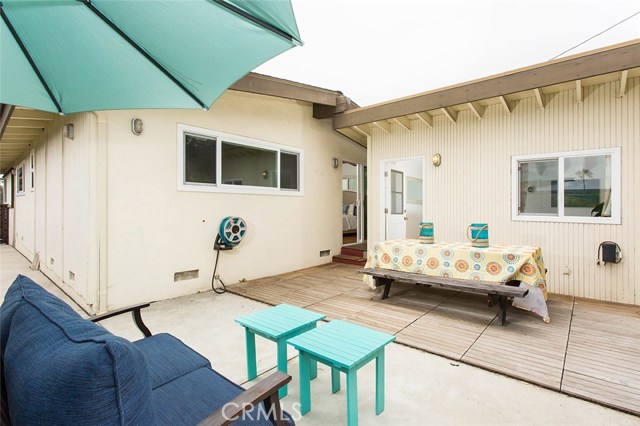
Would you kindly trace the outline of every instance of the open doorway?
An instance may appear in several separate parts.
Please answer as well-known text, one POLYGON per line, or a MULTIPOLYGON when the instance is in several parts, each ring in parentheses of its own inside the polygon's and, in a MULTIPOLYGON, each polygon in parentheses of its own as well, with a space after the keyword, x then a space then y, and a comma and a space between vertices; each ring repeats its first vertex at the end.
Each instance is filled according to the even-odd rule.
POLYGON ((362 245, 366 247, 367 209, 366 198, 366 167, 365 165, 347 161, 343 161, 342 168, 342 186, 343 202, 342 206, 343 242, 343 246, 355 246, 362 245))
POLYGON ((391 240, 408 238, 415 239, 419 238, 419 223, 422 219, 423 214, 424 178, 424 157, 388 160, 382 162, 382 175, 384 195, 381 199, 383 206, 384 216, 381 225, 381 233, 385 240, 391 240))

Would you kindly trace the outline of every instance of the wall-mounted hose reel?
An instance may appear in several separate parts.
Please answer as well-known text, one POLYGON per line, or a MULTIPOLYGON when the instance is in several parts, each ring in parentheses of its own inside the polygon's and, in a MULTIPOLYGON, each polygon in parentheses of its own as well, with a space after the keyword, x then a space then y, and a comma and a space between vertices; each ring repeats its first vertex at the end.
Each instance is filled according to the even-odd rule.
POLYGON ((211 286, 214 292, 220 294, 226 292, 226 286, 217 273, 218 262, 220 251, 231 250, 243 240, 246 235, 247 229, 247 225, 243 218, 229 216, 222 220, 219 227, 219 231, 214 243, 214 249, 216 252, 216 258, 211 286), (216 280, 220 282, 221 286, 218 288, 214 285, 216 280))

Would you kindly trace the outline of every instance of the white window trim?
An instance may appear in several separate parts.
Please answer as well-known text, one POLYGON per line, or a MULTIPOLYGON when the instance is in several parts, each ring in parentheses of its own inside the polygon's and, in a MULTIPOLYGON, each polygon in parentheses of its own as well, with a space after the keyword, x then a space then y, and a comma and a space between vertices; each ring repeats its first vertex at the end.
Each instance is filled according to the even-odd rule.
POLYGON ((34 192, 35 188, 35 154, 33 151, 30 153, 29 162, 30 167, 29 171, 30 187, 30 192, 34 192))
POLYGON ((179 191, 265 195, 292 196, 304 196, 304 153, 303 149, 268 142, 260 140, 199 127, 178 123, 177 128, 177 187, 179 191), (280 152, 298 155, 299 160, 298 169, 298 190, 280 189, 280 175, 277 187, 259 187, 234 185, 222 183, 221 148, 223 141, 277 152, 276 170, 280 170, 280 152), (216 157, 218 163, 216 169, 216 184, 196 183, 185 183, 184 178, 185 174, 184 159, 184 132, 216 139, 216 157))
POLYGON ((16 167, 15 180, 16 195, 18 196, 22 196, 26 195, 26 182, 25 167, 25 163, 24 161, 20 163, 20 165, 16 167), (19 187, 19 183, 18 170, 22 168, 22 189, 20 192, 19 187))
MULTIPOLYGON (((611 224, 621 224, 621 151, 619 146, 614 148, 598 149, 550 153, 512 156, 511 173, 511 181, 512 221, 547 222, 576 223, 611 224), (599 155, 611 155, 611 179, 612 183, 611 194, 611 217, 590 217, 564 216, 564 197, 558 195, 558 215, 544 215, 522 214, 518 211, 520 192, 518 164, 525 161, 542 160, 576 157, 597 156, 599 155)), ((564 161, 558 161, 558 176, 564 176, 564 161)), ((564 179, 558 179, 558 194, 564 194, 564 179)))

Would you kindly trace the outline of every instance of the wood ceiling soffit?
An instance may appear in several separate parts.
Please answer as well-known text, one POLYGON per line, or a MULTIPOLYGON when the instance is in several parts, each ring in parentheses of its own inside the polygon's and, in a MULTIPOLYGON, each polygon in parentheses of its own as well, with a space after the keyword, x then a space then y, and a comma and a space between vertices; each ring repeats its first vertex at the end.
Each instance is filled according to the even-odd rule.
POLYGON ((391 132, 391 129, 389 123, 386 121, 376 121, 372 123, 375 126, 381 129, 387 133, 388 134, 392 133, 391 132))
POLYGON ((512 110, 507 99, 503 96, 499 96, 498 98, 506 113, 509 115, 511 114, 512 110))
POLYGON ((628 77, 628 70, 625 70, 621 72, 620 76, 620 80, 618 97, 622 97, 626 94, 626 90, 628 77))
POLYGON ((539 88, 535 88, 534 91, 535 98, 539 108, 541 109, 539 110, 544 110, 545 107, 543 95, 540 89, 539 88))
POLYGON ((410 120, 406 117, 396 117, 392 119, 392 120, 401 126, 408 131, 411 131, 411 127, 410 120))
POLYGON ((577 103, 582 103, 583 101, 583 92, 582 81, 580 80, 576 80, 576 99, 577 103))
POLYGON ((371 135, 371 130, 370 128, 368 129, 365 128, 365 125, 361 125, 357 126, 352 126, 352 129, 364 136, 366 137, 370 137, 371 135))
POLYGON ((473 81, 450 87, 384 103, 377 106, 351 110, 334 116, 334 127, 338 128, 384 120, 389 117, 406 116, 422 111, 436 110, 453 105, 458 105, 541 88, 606 74, 620 72, 624 70, 640 67, 640 42, 632 42, 608 48, 534 65, 510 72, 473 81))
POLYGON ((433 117, 429 114, 425 112, 419 112, 415 114, 416 117, 424 123, 430 128, 433 128, 433 117))
POLYGON ((46 127, 47 121, 42 120, 26 119, 15 119, 12 117, 9 121, 7 128, 23 128, 38 129, 42 129, 46 127))
POLYGON ((456 124, 457 116, 457 112, 449 108, 445 108, 447 107, 439 109, 442 111, 446 118, 448 118, 451 123, 456 124))
POLYGON ((470 102, 466 104, 469 108, 471 110, 478 120, 482 119, 485 111, 485 107, 481 105, 477 102, 470 102))

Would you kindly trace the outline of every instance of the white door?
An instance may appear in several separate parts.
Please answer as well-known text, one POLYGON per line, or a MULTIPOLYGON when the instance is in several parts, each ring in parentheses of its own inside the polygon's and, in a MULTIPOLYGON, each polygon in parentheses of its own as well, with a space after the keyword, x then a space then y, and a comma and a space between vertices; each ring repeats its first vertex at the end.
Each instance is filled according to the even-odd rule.
POLYGON ((403 172, 392 169, 385 173, 385 192, 386 196, 385 207, 386 231, 385 240, 401 239, 406 237, 406 219, 404 176, 403 172))

